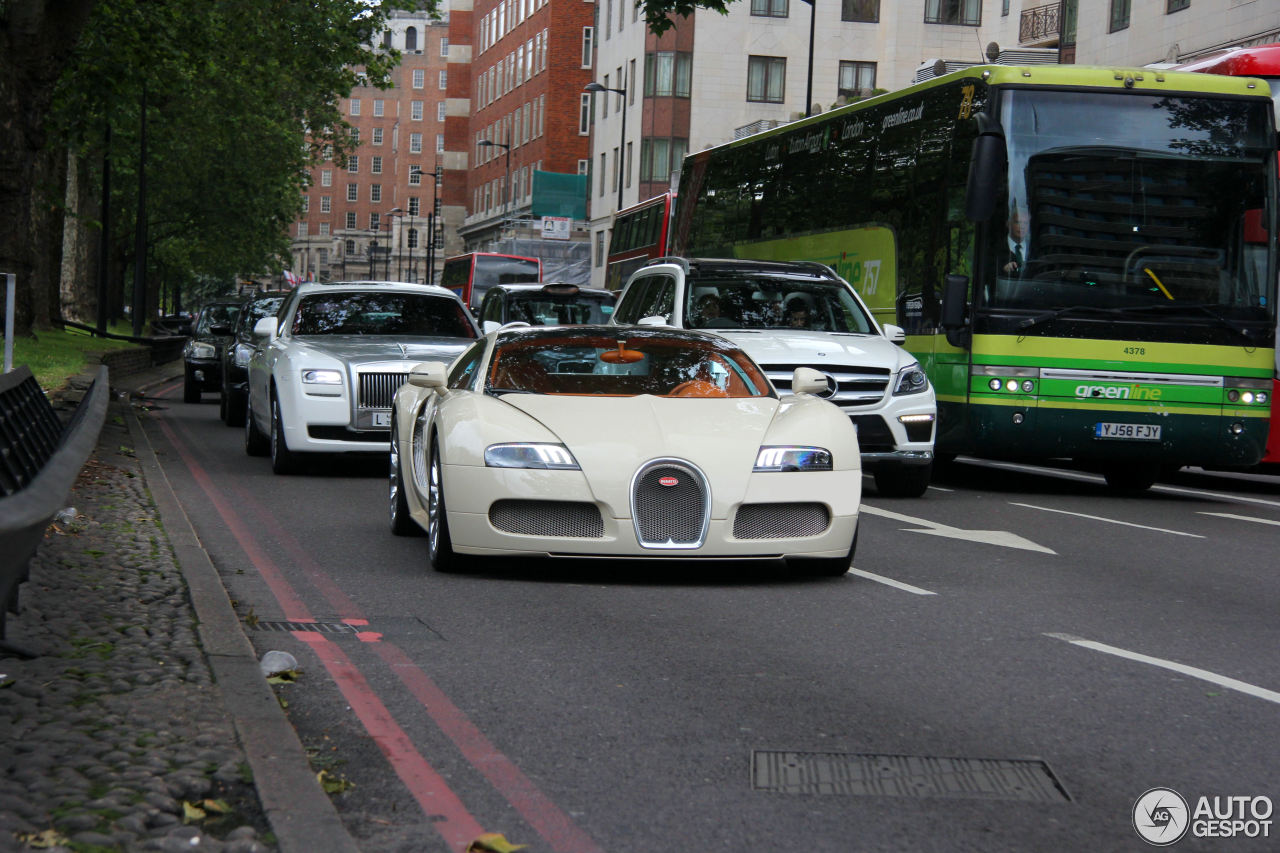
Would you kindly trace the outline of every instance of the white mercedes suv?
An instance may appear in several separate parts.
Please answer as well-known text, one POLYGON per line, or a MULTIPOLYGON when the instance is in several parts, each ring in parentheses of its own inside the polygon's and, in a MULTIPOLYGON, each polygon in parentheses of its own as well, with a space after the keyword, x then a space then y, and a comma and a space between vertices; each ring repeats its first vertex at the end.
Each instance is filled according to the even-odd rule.
POLYGON ((878 491, 885 496, 916 497, 924 494, 931 478, 937 405, 934 390, 917 360, 899 345, 906 340, 902 328, 877 323, 854 289, 827 266, 807 262, 658 258, 635 272, 627 282, 609 322, 613 324, 663 325, 712 331, 736 343, 761 366, 780 393, 788 392, 793 371, 798 367, 814 368, 827 376, 828 388, 824 396, 847 413, 857 428, 863 468, 873 474, 878 491))

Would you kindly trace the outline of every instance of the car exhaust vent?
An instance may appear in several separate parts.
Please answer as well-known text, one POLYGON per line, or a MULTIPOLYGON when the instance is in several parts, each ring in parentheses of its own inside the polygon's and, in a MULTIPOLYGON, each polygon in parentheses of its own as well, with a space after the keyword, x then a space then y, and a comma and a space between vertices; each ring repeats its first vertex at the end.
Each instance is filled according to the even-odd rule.
POLYGON ((830 522, 830 515, 826 506, 819 503, 766 503, 762 504, 746 504, 740 507, 735 516, 733 528, 733 538, 750 540, 761 539, 812 537, 826 532, 830 522))
POLYGON ((408 373, 394 372, 396 373, 359 373, 358 407, 363 408, 390 408, 395 394, 399 387, 407 381, 408 373))
POLYGON ((710 495, 705 478, 695 467, 677 460, 655 460, 638 470, 632 484, 632 512, 638 540, 642 547, 658 549, 689 549, 701 547, 705 540, 710 514, 710 495))
POLYGON ((582 538, 602 538, 604 534, 602 517, 597 506, 587 502, 520 500, 499 500, 490 506, 489 519, 494 528, 507 533, 536 536, 582 538))

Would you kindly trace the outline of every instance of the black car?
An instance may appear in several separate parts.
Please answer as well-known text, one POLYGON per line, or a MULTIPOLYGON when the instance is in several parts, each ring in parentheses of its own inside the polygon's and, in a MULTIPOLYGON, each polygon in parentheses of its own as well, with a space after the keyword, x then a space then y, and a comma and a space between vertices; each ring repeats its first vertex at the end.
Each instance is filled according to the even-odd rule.
POLYGON ((253 327, 262 318, 276 315, 289 292, 285 291, 270 291, 256 294, 244 302, 232 332, 231 338, 223 349, 221 361, 220 417, 226 425, 240 427, 244 425, 248 387, 248 363, 254 349, 253 327))
POLYGON ((199 403, 203 392, 221 390, 221 352, 231 333, 231 328, 238 316, 242 300, 209 302, 199 312, 192 325, 191 337, 184 348, 184 403, 199 403))
POLYGON ((523 322, 532 325, 574 325, 607 323, 617 296, 613 291, 563 283, 495 284, 486 291, 477 316, 485 334, 509 322, 523 322))

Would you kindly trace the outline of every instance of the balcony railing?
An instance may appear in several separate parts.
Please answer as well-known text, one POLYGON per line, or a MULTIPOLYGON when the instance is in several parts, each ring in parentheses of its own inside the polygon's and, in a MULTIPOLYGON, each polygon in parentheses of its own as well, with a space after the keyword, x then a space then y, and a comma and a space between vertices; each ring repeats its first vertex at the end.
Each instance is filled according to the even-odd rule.
POLYGON ((1023 45, 1045 45, 1058 42, 1062 31, 1063 3, 1054 3, 1023 10, 1020 17, 1019 42, 1023 45))

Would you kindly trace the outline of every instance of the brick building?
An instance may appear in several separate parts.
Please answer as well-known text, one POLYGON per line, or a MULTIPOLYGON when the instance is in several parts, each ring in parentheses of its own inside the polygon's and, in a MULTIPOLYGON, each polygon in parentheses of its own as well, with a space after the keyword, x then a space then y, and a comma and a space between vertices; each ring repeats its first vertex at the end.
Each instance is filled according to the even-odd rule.
POLYGON ((428 269, 429 225, 438 194, 443 198, 450 191, 446 180, 437 182, 437 167, 443 167, 450 63, 449 21, 431 19, 427 14, 398 11, 393 13, 379 46, 399 49, 403 59, 391 74, 393 86, 387 90, 358 85, 341 104, 344 116, 358 135, 358 145, 345 163, 329 158, 313 169, 300 218, 293 228, 293 272, 304 279, 335 280, 373 277, 405 281, 438 281, 441 259, 458 248, 457 226, 461 216, 442 205, 433 272, 428 269))
POLYGON ((487 250, 504 238, 531 236, 536 227, 531 222, 534 171, 586 174, 589 167, 590 121, 583 109, 583 89, 591 79, 594 4, 583 0, 478 0, 469 8, 465 0, 452 4, 450 19, 450 70, 445 132, 445 207, 464 215, 458 232, 465 250, 487 250))

